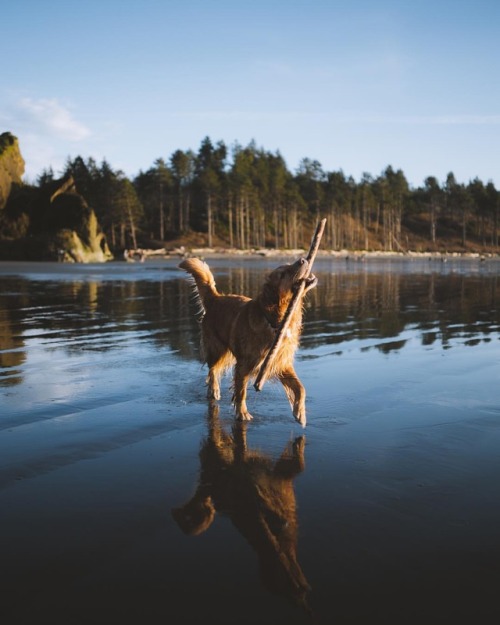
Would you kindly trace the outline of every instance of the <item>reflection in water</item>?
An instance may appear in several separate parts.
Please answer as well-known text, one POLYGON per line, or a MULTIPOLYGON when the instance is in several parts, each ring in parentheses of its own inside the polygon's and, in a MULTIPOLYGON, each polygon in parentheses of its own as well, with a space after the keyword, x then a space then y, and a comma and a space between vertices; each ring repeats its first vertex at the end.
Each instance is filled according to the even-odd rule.
POLYGON ((13 385, 23 381, 19 374, 21 366, 25 362, 26 356, 22 348, 22 339, 16 332, 13 326, 13 321, 8 310, 0 308, 0 385, 13 385), (2 377, 5 371, 7 375, 3 381, 2 377))
MULTIPOLYGON (((197 324, 192 314, 195 306, 190 286, 172 265, 167 273, 160 265, 144 279, 131 268, 126 280, 105 266, 100 277, 73 278, 70 272, 63 279, 59 276, 47 279, 0 275, 0 385, 13 385, 22 382, 30 346, 36 344, 46 350, 63 349, 69 353, 87 350, 105 351, 120 348, 129 337, 170 348, 180 358, 197 359, 199 335, 197 324)), ((340 262, 320 260, 317 264, 318 287, 309 294, 306 304, 305 325, 301 341, 304 357, 321 356, 321 347, 336 345, 340 354, 350 341, 357 341, 361 350, 374 348, 387 352, 403 349, 410 333, 426 346, 452 347, 456 341, 472 346, 498 333, 500 326, 500 283, 496 269, 480 271, 464 263, 460 272, 448 265, 440 270, 425 270, 410 262, 403 266, 359 264, 349 269, 340 262)), ((217 283, 222 291, 255 295, 261 285, 264 273, 276 264, 253 262, 228 267, 230 263, 213 263, 217 283)))
POLYGON ((48 351, 63 350, 70 354, 89 350, 102 352, 120 348, 127 339, 151 341, 159 346, 168 347, 182 358, 197 359, 196 322, 190 318, 189 309, 192 297, 189 288, 181 280, 151 281, 40 281, 9 277, 0 279, 0 386, 19 384, 23 381, 23 368, 31 347, 36 346, 48 351))
POLYGON ((361 349, 376 348, 384 352, 401 350, 407 343, 406 332, 411 331, 411 337, 417 336, 423 345, 430 346, 436 342, 444 348, 452 347, 455 341, 472 346, 481 341, 488 341, 492 333, 498 334, 500 326, 500 282, 497 273, 468 273, 440 272, 416 273, 409 271, 384 270, 379 272, 365 271, 320 273, 320 286, 311 294, 303 345, 312 348, 323 345, 343 345, 349 341, 357 340, 361 349))
POLYGON ((304 454, 305 438, 301 436, 288 446, 275 463, 266 455, 256 450, 248 450, 246 438, 246 423, 235 422, 232 435, 227 434, 220 425, 217 403, 210 402, 208 414, 208 434, 200 452, 201 469, 198 488, 192 498, 181 507, 173 509, 172 513, 180 528, 188 535, 199 535, 210 527, 217 511, 226 515, 257 553, 261 579, 264 586, 274 593, 282 595, 306 609, 309 586, 297 559, 297 544, 298 524, 293 479, 304 470, 304 454))
MULTIPOLYGON (((0 263, 0 500, 4 603, 15 617, 4 622, 34 622, 49 614, 53 622, 91 622, 97 612, 112 623, 123 613, 122 622, 162 622, 192 606, 191 622, 231 622, 245 604, 244 622, 294 622, 311 618, 290 602, 308 604, 308 580, 314 588, 315 617, 326 615, 322 623, 396 623, 459 622, 464 610, 470 622, 498 622, 496 572, 500 515, 498 488, 500 440, 498 382, 500 312, 499 263, 346 263, 317 259, 318 288, 309 295, 299 357, 314 413, 308 436, 308 471, 293 479, 303 469, 304 439, 299 437, 279 459, 280 443, 269 456, 247 448, 243 426, 225 432, 215 413, 210 413, 201 458, 199 485, 193 498, 173 514, 186 533, 203 532, 206 540, 184 539, 174 520, 166 523, 165 512, 188 498, 198 463, 198 435, 206 405, 197 361, 199 337, 190 287, 172 262, 82 268, 53 265, 41 272, 21 266, 8 276, 0 263), (224 559, 242 534, 253 549, 229 569, 212 567, 213 557, 224 559), (251 561, 258 561, 265 587, 288 597, 291 606, 240 582, 252 577, 251 561), (232 524, 221 519, 208 529, 216 514, 227 514, 232 524), (300 501, 300 545, 295 497, 300 501), (220 587, 231 589, 221 603, 220 587)), ((272 261, 222 260, 212 263, 220 289, 254 295, 272 261)), ((290 429, 289 418, 274 407, 271 388, 259 400, 264 417, 250 426, 252 441, 268 441, 290 429)))

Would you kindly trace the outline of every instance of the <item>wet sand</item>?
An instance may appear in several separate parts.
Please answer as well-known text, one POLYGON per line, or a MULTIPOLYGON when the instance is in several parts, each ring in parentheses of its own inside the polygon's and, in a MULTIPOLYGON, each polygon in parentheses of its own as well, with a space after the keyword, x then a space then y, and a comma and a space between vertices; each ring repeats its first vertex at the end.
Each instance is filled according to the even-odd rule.
MULTIPOLYGON (((306 309, 304 336, 295 366, 307 390, 308 427, 295 425, 281 387, 267 383, 261 393, 250 392, 249 408, 256 419, 246 428, 234 426, 227 379, 219 409, 206 405, 204 382, 205 370, 197 360, 198 333, 190 287, 171 261, 83 266, 0 263, 0 536, 4 623, 111 623, 235 623, 486 623, 498 621, 500 426, 500 283, 495 262, 376 261, 354 262, 318 258, 315 272, 320 282, 306 309)), ((255 293, 263 271, 276 265, 276 259, 213 259, 214 272, 221 289, 255 293)))

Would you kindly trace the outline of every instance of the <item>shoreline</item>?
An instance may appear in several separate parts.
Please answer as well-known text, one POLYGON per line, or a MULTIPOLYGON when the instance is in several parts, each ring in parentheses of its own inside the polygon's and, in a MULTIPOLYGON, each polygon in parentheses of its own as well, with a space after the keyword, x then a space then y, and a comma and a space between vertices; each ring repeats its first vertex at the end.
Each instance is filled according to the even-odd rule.
MULTIPOLYGON (((128 249, 126 255, 117 255, 109 260, 72 262, 56 260, 40 259, 17 259, 0 258, 0 264, 15 263, 32 263, 37 264, 50 263, 66 265, 88 265, 116 263, 122 264, 140 264, 148 261, 161 260, 171 260, 195 257, 203 259, 289 259, 307 255, 307 250, 303 248, 291 249, 257 248, 245 249, 214 247, 187 247, 181 246, 172 248, 160 248, 150 249, 146 248, 128 249)), ((360 262, 381 260, 388 261, 392 260, 439 261, 444 263, 450 261, 476 261, 480 262, 500 260, 500 253, 488 252, 457 252, 445 251, 441 252, 395 251, 339 250, 323 250, 318 251, 317 258, 360 262)))
MULTIPOLYGON (((259 257, 263 258, 284 257, 295 257, 305 255, 308 251, 302 248, 291 249, 257 248, 246 249, 209 247, 186 248, 182 246, 171 250, 165 248, 129 250, 127 262, 139 262, 152 258, 162 258, 167 259, 175 257, 183 258, 192 257, 212 258, 229 257, 259 257)), ((409 251, 405 252, 391 251, 350 250, 344 249, 342 250, 319 250, 317 256, 324 258, 363 260, 367 259, 407 259, 452 260, 461 259, 482 261, 500 259, 500 253, 486 252, 427 252, 409 251)))

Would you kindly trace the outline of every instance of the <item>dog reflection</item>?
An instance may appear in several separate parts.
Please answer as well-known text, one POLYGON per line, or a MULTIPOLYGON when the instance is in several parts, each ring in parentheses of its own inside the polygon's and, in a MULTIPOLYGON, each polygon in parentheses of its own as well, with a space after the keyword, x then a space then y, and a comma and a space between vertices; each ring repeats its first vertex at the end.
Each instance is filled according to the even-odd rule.
POLYGON ((232 436, 223 431, 219 421, 217 404, 210 405, 208 420, 208 434, 200 452, 201 468, 199 485, 193 497, 181 507, 172 510, 172 514, 182 531, 189 535, 199 535, 211 525, 217 511, 224 512, 257 552, 262 584, 271 591, 287 597, 295 603, 308 610, 307 595, 310 588, 297 560, 297 538, 298 528, 293 480, 304 468, 304 456, 305 438, 301 436, 288 446, 275 463, 268 457, 257 451, 248 450, 246 442, 246 423, 235 423, 232 436))

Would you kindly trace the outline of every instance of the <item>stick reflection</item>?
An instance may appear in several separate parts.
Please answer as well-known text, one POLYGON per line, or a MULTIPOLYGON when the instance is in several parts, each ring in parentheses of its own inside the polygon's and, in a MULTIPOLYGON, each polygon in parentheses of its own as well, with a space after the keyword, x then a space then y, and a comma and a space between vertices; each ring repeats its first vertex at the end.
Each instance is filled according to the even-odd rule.
POLYGON ((301 436, 288 444, 280 457, 276 462, 258 450, 248 450, 246 438, 246 423, 235 422, 231 436, 221 426, 218 414, 219 410, 215 402, 211 402, 208 413, 208 435, 203 444, 200 453, 201 466, 199 484, 193 497, 181 507, 172 510, 172 516, 185 534, 196 536, 207 530, 214 519, 216 512, 224 513, 255 550, 258 556, 261 581, 266 588, 272 592, 286 597, 308 611, 308 595, 310 588, 297 559, 297 547, 298 525, 293 479, 305 468, 304 457, 305 437, 301 436))

